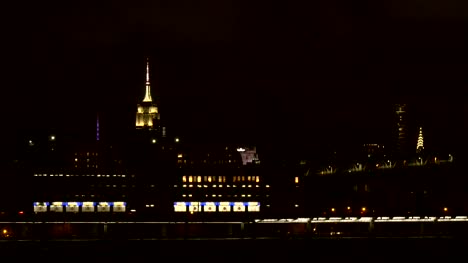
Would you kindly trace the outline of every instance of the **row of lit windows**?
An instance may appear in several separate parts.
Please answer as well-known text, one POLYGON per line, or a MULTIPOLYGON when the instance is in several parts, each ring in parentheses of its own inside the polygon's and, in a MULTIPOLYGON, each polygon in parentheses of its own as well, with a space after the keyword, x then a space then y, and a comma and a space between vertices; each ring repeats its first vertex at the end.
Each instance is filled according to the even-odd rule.
MULTIPOLYGON (((50 176, 55 177, 53 176, 60 177, 64 177, 62 176, 69 177, 75 177, 79 176, 86 177, 84 176, 89 177, 89 176, 93 177, 95 176, 94 174, 88 175, 90 174, 83 175, 85 174, 80 175, 66 174, 49 174, 51 175, 45 174, 34 174, 34 176, 40 176, 38 177, 45 176, 43 177, 50 176)), ((95 177, 126 177, 126 175, 101 175, 99 174, 95 177)), ((134 175, 133 175, 130 177, 134 177, 134 175)))
MULTIPOLYGON (((98 153, 96 152, 97 153, 91 152, 92 153, 88 152, 87 151, 86 156, 91 156, 89 155, 94 156, 98 156, 98 153)), ((77 154, 79 153, 75 152, 75 156, 82 155, 84 155, 84 153, 82 154, 83 153, 77 154)))
MULTIPOLYGON (((218 161, 212 161, 212 164, 217 164, 232 163, 236 163, 236 160, 228 160, 226 161, 220 160, 218 161)), ((180 164, 187 164, 187 160, 183 160, 179 159, 177 163, 180 164)), ((194 164, 196 162, 192 160, 193 161, 189 161, 190 164, 194 164)), ((208 162, 207 160, 203 160, 203 163, 207 163, 208 162)), ((198 161, 197 163, 199 163, 198 161)))
MULTIPOLYGON (((78 162, 79 159, 77 158, 73 159, 76 161, 74 162, 78 162)), ((88 158, 87 157, 86 162, 90 162, 90 159, 88 158)))
MULTIPOLYGON (((186 183, 187 181, 190 183, 194 182, 201 183, 203 178, 203 182, 218 182, 222 183, 226 182, 226 176, 184 176, 186 175, 182 176, 182 182, 186 183)), ((234 176, 233 178, 233 182, 239 181, 237 182, 242 182, 246 181, 259 183, 260 181, 260 177, 258 176, 234 176)), ((297 183, 298 181, 298 177, 296 177, 297 183)))
MULTIPOLYGON (((91 165, 91 169, 92 168, 98 168, 98 165, 91 165)), ((88 169, 90 167, 89 163, 87 166, 88 169)), ((79 167, 77 166, 79 165, 75 165, 75 168, 79 167)))
MULTIPOLYGON (((245 195, 247 194, 241 194, 243 195, 239 195, 240 197, 252 197, 252 195, 251 194, 245 195)), ((212 193, 211 197, 223 197, 223 195, 217 194, 219 195, 213 194, 212 193)), ((192 194, 183 194, 182 197, 192 197, 192 194)), ((233 197, 238 197, 239 196, 238 195, 234 195, 231 196, 233 197)), ((207 195, 206 193, 205 197, 209 197, 208 193, 207 195)), ((230 196, 232 195, 225 195, 228 197, 232 197, 230 196)), ((258 197, 261 195, 256 195, 256 197, 258 197)), ((269 197, 269 195, 266 195, 266 197, 269 197)))
MULTIPOLYGON (((252 185, 242 185, 241 187, 245 188, 246 187, 250 188, 254 186, 252 185)), ((224 185, 212 185, 213 188, 219 187, 220 188, 224 187, 222 186, 224 185)), ((184 185, 181 186, 183 187, 194 187, 194 185, 188 185, 184 184, 184 185)), ((196 185, 199 189, 200 187, 201 189, 202 185, 196 185)), ((208 188, 208 185, 203 185, 204 186, 203 187, 208 188)), ((233 188, 237 187, 237 185, 232 185, 233 188)), ((268 188, 271 186, 267 185, 264 187, 268 188)), ((226 185, 227 188, 231 187, 230 185, 226 185)), ((260 187, 259 185, 255 185, 256 188, 260 187)), ((174 187, 179 187, 176 185, 174 185, 174 187)))
MULTIPOLYGON (((127 185, 121 185, 122 189, 123 188, 127 187, 127 185)), ((114 186, 114 188, 118 186, 116 185, 112 185, 113 188, 114 186)), ((111 185, 106 185, 106 187, 111 187, 111 185)), ((91 187, 94 187, 94 185, 91 185, 91 187)), ((98 185, 98 187, 101 187, 101 185, 98 185)), ((135 187, 135 185, 132 185, 132 187, 135 187)))

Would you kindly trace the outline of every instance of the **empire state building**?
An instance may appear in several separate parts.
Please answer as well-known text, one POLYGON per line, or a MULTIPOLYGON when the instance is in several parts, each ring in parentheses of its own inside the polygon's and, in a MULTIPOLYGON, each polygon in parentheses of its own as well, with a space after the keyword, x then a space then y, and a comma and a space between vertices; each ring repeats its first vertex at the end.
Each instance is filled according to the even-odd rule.
POLYGON ((146 73, 146 87, 145 96, 142 102, 137 105, 136 122, 136 129, 146 129, 153 130, 158 128, 159 124, 160 116, 157 105, 153 101, 151 95, 151 91, 149 75, 149 62, 147 58, 146 73))

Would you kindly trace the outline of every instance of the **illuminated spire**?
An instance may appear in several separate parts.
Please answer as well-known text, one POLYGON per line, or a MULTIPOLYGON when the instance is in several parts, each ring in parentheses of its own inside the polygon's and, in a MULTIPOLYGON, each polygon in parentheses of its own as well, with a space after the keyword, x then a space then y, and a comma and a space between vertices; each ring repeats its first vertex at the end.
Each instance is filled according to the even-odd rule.
POLYGON ((146 76, 146 89, 145 96, 143 102, 152 102, 152 100, 150 91, 150 87, 149 70, 149 59, 147 58, 146 76))
POLYGON ((424 148, 424 142, 423 138, 422 127, 420 127, 419 134, 417 142, 417 152, 421 152, 424 148))

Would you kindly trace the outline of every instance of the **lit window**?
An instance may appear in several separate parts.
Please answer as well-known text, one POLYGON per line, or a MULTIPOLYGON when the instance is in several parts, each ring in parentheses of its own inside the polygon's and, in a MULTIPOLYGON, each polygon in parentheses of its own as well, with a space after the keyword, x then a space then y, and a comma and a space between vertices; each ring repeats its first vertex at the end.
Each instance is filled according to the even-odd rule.
POLYGON ((208 176, 208 182, 211 182, 211 176, 208 176))
POLYGON ((299 177, 295 177, 295 182, 296 184, 299 183, 299 177))
POLYGON ((182 179, 183 182, 186 182, 186 176, 183 176, 182 179))
POLYGON ((201 176, 198 176, 197 178, 197 182, 200 183, 201 181, 201 176))
POLYGON ((247 180, 250 181, 251 180, 251 176, 248 176, 247 180))
POLYGON ((269 188, 271 186, 267 185, 266 184, 266 188, 269 188))
POLYGON ((244 185, 242 185, 242 187, 247 187, 244 185))
POLYGON ((192 183, 193 181, 193 180, 192 176, 189 176, 189 182, 192 183))

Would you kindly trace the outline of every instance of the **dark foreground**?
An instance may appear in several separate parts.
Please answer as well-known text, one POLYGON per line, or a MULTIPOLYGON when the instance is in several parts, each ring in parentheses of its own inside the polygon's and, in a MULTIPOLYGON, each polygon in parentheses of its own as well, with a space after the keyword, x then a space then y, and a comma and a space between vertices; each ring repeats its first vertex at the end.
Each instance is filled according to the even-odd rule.
POLYGON ((128 240, 124 241, 106 240, 18 241, 6 241, 0 242, 1 262, 15 262, 27 260, 31 262, 82 262, 86 261, 99 262, 262 262, 390 262, 446 262, 454 260, 463 260, 468 254, 466 248, 468 244, 468 239, 460 238, 352 238, 332 239, 328 238, 284 240, 276 239, 227 239, 205 240, 128 240))

